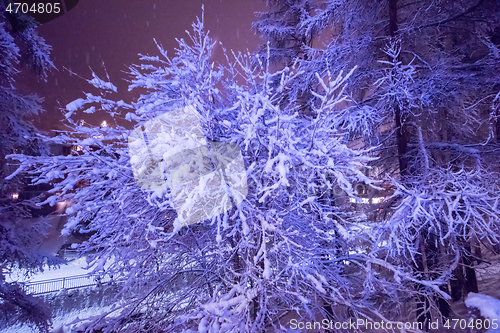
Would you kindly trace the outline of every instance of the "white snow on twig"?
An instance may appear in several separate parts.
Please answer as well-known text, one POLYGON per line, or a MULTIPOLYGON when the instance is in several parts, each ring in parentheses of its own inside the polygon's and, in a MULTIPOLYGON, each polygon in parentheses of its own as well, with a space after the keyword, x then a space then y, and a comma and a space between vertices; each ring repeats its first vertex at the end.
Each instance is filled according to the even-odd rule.
POLYGON ((112 91, 117 92, 117 87, 110 82, 107 82, 101 79, 93 72, 92 74, 93 78, 92 80, 87 80, 90 84, 99 89, 111 90, 112 91))

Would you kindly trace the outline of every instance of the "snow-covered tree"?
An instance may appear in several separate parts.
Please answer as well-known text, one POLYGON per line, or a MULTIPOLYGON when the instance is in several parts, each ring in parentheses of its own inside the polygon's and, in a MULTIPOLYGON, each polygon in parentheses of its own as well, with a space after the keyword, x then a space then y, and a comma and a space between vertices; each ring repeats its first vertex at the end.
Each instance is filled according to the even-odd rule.
MULTIPOLYGON (((309 0, 275 0, 268 2, 269 11, 258 13, 258 19, 253 25, 254 30, 268 41, 271 61, 277 61, 286 65, 291 65, 298 57, 307 59, 307 48, 311 47, 315 36, 319 32, 316 25, 307 25, 307 20, 311 17, 311 13, 317 9, 315 1, 309 0)), ((268 47, 264 46, 261 50, 260 54, 265 56, 268 47)))
POLYGON ((38 132, 31 122, 33 118, 42 112, 41 99, 35 95, 24 95, 17 90, 15 84, 16 74, 25 67, 34 72, 34 77, 45 79, 46 73, 53 65, 49 58, 50 48, 33 29, 27 29, 17 33, 12 25, 17 23, 17 17, 11 17, 9 21, 3 1, 0 5, 0 316, 2 325, 15 321, 21 321, 33 324, 43 331, 48 330, 50 322, 50 310, 37 298, 27 295, 18 283, 6 282, 5 275, 14 269, 23 269, 30 273, 41 268, 45 260, 36 250, 40 244, 42 237, 47 226, 43 219, 36 223, 22 226, 18 221, 31 217, 31 212, 35 206, 33 201, 23 199, 19 194, 26 185, 22 175, 5 180, 5 177, 11 174, 16 168, 5 156, 12 153, 39 154, 44 148, 37 137, 38 132))
MULTIPOLYGON (((44 204, 70 199, 69 219, 64 232, 80 231, 90 236, 79 248, 97 273, 111 275, 117 282, 126 301, 117 301, 117 306, 90 324, 106 332, 168 331, 183 332, 262 332, 273 326, 280 330, 279 318, 293 312, 300 318, 324 318, 338 321, 376 316, 386 319, 377 307, 413 282, 439 291, 439 283, 416 278, 409 272, 368 253, 372 238, 358 222, 363 219, 348 211, 342 203, 357 199, 354 184, 363 183, 376 188, 377 184, 360 171, 371 159, 364 151, 348 148, 349 134, 338 126, 345 116, 348 83, 357 72, 355 66, 346 71, 331 71, 327 62, 313 75, 321 89, 312 92, 310 117, 304 117, 297 111, 302 101, 288 98, 296 82, 307 74, 299 64, 274 71, 270 69, 270 47, 265 56, 237 55, 224 66, 211 63, 210 56, 215 45, 204 30, 203 22, 198 20, 189 34, 189 42, 179 38, 175 56, 171 57, 159 46, 160 56, 142 55, 142 64, 131 67, 131 89, 140 88, 146 90, 136 102, 113 101, 110 96, 117 87, 95 75, 87 81, 102 93, 91 93, 65 106, 69 130, 52 140, 78 147, 70 157, 11 155, 21 163, 19 170, 31 174, 34 184, 54 183, 53 194, 44 204), (203 163, 190 165, 191 170, 179 175, 197 183, 194 191, 186 185, 180 192, 164 186, 160 175, 157 183, 140 182, 142 178, 169 172, 167 165, 183 162, 184 155, 155 155, 179 129, 165 124, 191 125, 197 121, 178 118, 178 109, 195 110, 204 138, 203 163), (204 204, 199 197, 220 197, 220 206, 204 205, 205 213, 226 207, 202 222, 186 225, 177 203, 180 196, 190 211, 204 204), (94 126, 77 120, 79 113, 105 112, 129 121, 131 126, 94 126), (218 167, 224 157, 237 158, 239 153, 244 161, 244 179, 218 167), (228 191, 225 185, 203 190, 214 179, 247 184, 248 191, 228 191), (400 283, 390 281, 391 276, 400 283)), ((188 141, 200 134, 193 131, 186 137, 188 141)), ((165 183, 172 184, 167 175, 165 183)))
MULTIPOLYGON (((320 32, 313 47, 307 48, 307 60, 298 60, 305 72, 292 86, 296 95, 315 87, 322 89, 316 82, 316 73, 328 70, 335 72, 357 65, 358 69, 348 80, 345 116, 336 126, 365 141, 368 146, 378 146, 379 157, 374 163, 385 177, 385 182, 396 192, 385 204, 376 206, 377 211, 383 208, 383 216, 372 218, 380 222, 378 244, 386 244, 372 253, 398 266, 420 279, 432 279, 456 300, 462 297, 462 291, 478 291, 473 269, 475 258, 474 247, 483 242, 491 247, 498 244, 497 175, 497 147, 493 137, 498 136, 498 118, 499 4, 493 1, 409 1, 399 0, 377 1, 325 1, 314 2, 316 10, 309 10, 311 5, 295 8, 295 12, 310 13, 297 16, 296 27, 313 27, 320 32), (449 281, 452 287, 450 292, 446 286, 449 281)), ((434 298, 435 289, 416 287, 418 320, 429 320, 432 308, 437 305, 444 316, 450 311, 442 297, 434 298)), ((272 7, 269 15, 280 16, 272 22, 284 27, 270 27, 266 31, 281 31, 288 28, 286 11, 275 12, 272 7)), ((268 18, 262 15, 257 27, 267 24, 268 18)))

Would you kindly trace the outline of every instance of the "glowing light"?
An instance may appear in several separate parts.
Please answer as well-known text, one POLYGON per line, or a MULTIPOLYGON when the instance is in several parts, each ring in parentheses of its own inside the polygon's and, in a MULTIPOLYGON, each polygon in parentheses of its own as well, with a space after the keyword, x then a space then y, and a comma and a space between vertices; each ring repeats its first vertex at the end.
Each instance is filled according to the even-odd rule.
POLYGON ((18 199, 19 195, 18 193, 12 193, 12 199, 14 199, 14 200, 18 199))
POLYGON ((70 200, 63 200, 65 201, 60 201, 56 203, 57 209, 59 211, 63 211, 64 209, 65 208, 69 206, 70 202, 70 200))
POLYGON ((101 127, 108 127, 107 121, 104 120, 103 122, 102 120, 101 127))
POLYGON ((369 203, 369 199, 367 198, 351 198, 353 197, 349 198, 349 201, 352 203, 360 203, 367 204, 369 203))

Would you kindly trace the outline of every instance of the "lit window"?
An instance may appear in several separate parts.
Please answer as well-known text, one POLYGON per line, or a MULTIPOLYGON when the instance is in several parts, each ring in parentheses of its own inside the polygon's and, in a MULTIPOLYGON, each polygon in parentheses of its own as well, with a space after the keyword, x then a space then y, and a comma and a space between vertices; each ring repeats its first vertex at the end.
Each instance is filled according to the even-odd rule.
POLYGON ((18 199, 19 195, 18 193, 12 193, 12 199, 14 199, 14 200, 18 199))
POLYGON ((360 203, 367 204, 369 203, 369 199, 367 198, 351 198, 353 197, 349 198, 350 202, 353 203, 360 203))

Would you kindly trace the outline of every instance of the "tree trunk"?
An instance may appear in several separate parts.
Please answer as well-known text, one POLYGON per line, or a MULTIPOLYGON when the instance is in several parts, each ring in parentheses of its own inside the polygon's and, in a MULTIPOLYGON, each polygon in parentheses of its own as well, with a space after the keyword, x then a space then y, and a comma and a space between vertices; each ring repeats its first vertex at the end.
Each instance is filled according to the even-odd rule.
MULTIPOLYGON (((397 152, 399 166, 400 180, 403 182, 408 173, 408 165, 407 156, 409 137, 408 132, 405 128, 401 115, 402 111, 396 101, 394 101, 394 113, 396 130, 397 152)), ((427 298, 424 295, 426 294, 423 286, 419 284, 415 287, 419 292, 416 302, 417 309, 416 312, 417 321, 422 323, 423 327, 427 327, 427 323, 431 321, 430 312, 426 311, 429 306, 427 298)), ((397 6, 398 0, 389 0, 389 36, 393 38, 397 37, 398 27, 398 11, 397 6)), ((416 270, 425 274, 427 270, 426 246, 425 242, 424 231, 419 234, 421 249, 422 254, 417 256, 416 270)))
MULTIPOLYGON (((430 305, 427 297, 425 295, 428 293, 425 291, 426 287, 418 283, 416 286, 417 291, 419 292, 416 298, 416 318, 418 322, 422 323, 422 326, 427 332, 428 328, 428 324, 431 320, 429 308, 430 305)), ((423 278, 427 278, 428 273, 429 269, 428 268, 427 251, 425 241, 425 236, 424 231, 419 233, 420 250, 421 254, 416 256, 416 270, 422 273, 423 278)))
POLYGON ((466 253, 463 254, 463 260, 465 272, 464 290, 466 295, 470 292, 478 293, 478 285, 475 270, 472 266, 476 263, 471 258, 472 255, 470 243, 466 242, 464 247, 466 253))
POLYGON ((461 300, 463 296, 462 289, 463 284, 465 279, 463 272, 463 267, 461 261, 458 266, 453 272, 453 274, 454 278, 450 280, 451 292, 451 296, 453 301, 457 301, 461 300))

